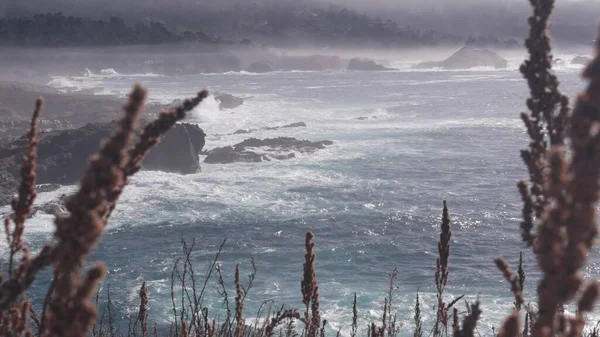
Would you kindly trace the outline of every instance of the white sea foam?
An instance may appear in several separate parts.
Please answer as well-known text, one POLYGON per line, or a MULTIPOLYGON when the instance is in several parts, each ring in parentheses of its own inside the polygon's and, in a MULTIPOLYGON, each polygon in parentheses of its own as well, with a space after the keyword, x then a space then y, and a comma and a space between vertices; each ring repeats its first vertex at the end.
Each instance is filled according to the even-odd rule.
POLYGON ((52 76, 50 81, 46 84, 57 89, 62 92, 73 92, 85 90, 93 90, 97 93, 104 94, 110 94, 113 93, 103 88, 104 81, 110 79, 118 79, 131 81, 137 79, 151 78, 158 77, 162 77, 162 75, 152 73, 140 74, 120 74, 113 68, 101 69, 99 73, 95 73, 86 68, 82 76, 52 76))
MULTIPOLYGON (((341 327, 343 336, 348 336, 354 291, 359 295, 359 318, 361 325, 380 317, 386 286, 387 267, 399 266, 405 276, 395 299, 403 327, 400 335, 411 335, 411 313, 416 291, 419 287, 427 327, 434 318, 429 316, 437 300, 430 290, 435 263, 436 229, 439 225, 440 199, 449 199, 454 223, 452 269, 447 299, 467 293, 467 300, 474 301, 479 293, 483 308, 482 326, 499 325, 500 318, 511 312, 512 300, 509 290, 498 292, 498 276, 490 258, 505 254, 509 259, 518 248, 519 201, 513 183, 527 174, 518 162, 518 150, 526 145, 524 130, 518 115, 524 108, 525 88, 504 81, 523 81, 514 64, 512 70, 428 71, 404 71, 363 74, 348 72, 246 74, 234 73, 148 79, 151 96, 165 102, 190 94, 195 87, 227 92, 240 96, 253 96, 237 109, 221 111, 212 95, 191 113, 187 122, 198 123, 207 134, 206 149, 234 144, 250 137, 264 138, 286 136, 312 140, 333 140, 334 146, 290 160, 222 165, 202 164, 202 172, 185 176, 161 172, 140 171, 126 188, 109 227, 109 235, 134 234, 141 248, 128 256, 143 266, 151 260, 156 266, 152 276, 144 275, 154 289, 152 314, 169 319, 169 266, 175 255, 162 252, 160 246, 144 247, 144 239, 160 235, 165 242, 179 239, 180 225, 206 235, 237 235, 227 256, 223 257, 225 265, 256 253, 261 282, 247 307, 252 311, 262 299, 275 298, 277 304, 297 305, 297 281, 301 274, 303 231, 311 227, 317 234, 319 288, 323 313, 334 330, 341 327), (259 130, 301 121, 307 124, 306 128, 259 130), (299 270, 273 268, 267 273, 260 273, 262 262, 272 266, 298 266, 299 270), (232 135, 238 129, 258 129, 250 134, 232 135)), ((125 93, 133 79, 109 70, 80 79, 68 78, 70 87, 89 85, 125 93)), ((111 276, 128 285, 125 291, 133 302, 141 280, 140 274, 128 272, 127 260, 109 261, 111 276)), ((51 216, 38 213, 25 232, 31 238, 49 236, 53 228, 51 216)), ((565 69, 561 87, 574 92, 579 82, 575 71, 565 69)), ((594 254, 587 276, 596 277, 599 271, 594 254)), ((40 195, 39 202, 62 194, 67 189, 40 195)), ((220 309, 219 297, 210 298, 209 308, 220 309)), ((103 253, 115 249, 109 239, 103 241, 103 253)), ((212 236, 201 243, 214 244, 212 236)), ((6 248, 0 240, 0 251, 5 252, 6 248)))

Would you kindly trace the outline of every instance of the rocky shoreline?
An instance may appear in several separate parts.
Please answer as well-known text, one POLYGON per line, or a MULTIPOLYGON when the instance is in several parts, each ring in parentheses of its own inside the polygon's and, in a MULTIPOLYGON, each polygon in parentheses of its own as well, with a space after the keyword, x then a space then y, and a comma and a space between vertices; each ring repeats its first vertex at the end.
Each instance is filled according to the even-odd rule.
MULTIPOLYGON (((37 181, 40 186, 40 192, 50 192, 63 186, 77 184, 90 158, 97 150, 102 140, 110 136, 116 127, 116 120, 122 111, 123 99, 109 96, 96 96, 85 94, 60 94, 50 88, 29 85, 0 83, 0 112, 5 112, 0 118, 0 127, 4 132, 0 133, 0 206, 9 204, 17 191, 20 179, 20 170, 27 143, 25 135, 29 127, 30 111, 25 108, 39 96, 46 97, 47 103, 43 111, 38 138, 37 181)), ((194 174, 201 171, 200 163, 213 164, 228 164, 238 162, 260 162, 295 158, 299 154, 311 154, 334 143, 326 140, 314 142, 287 137, 263 139, 250 138, 232 146, 205 150, 206 134, 197 124, 179 123, 163 137, 161 141, 142 162, 142 170, 159 171, 180 174, 194 174)), ((244 99, 225 93, 215 95, 223 110, 232 109, 244 104, 244 99)), ((260 130, 275 130, 308 127, 303 121, 280 126, 268 126, 255 130, 237 130, 230 135, 248 133, 260 130)), ((36 206, 42 212, 60 212, 63 199, 36 206)), ((142 125, 167 106, 149 105, 144 115, 142 125)))

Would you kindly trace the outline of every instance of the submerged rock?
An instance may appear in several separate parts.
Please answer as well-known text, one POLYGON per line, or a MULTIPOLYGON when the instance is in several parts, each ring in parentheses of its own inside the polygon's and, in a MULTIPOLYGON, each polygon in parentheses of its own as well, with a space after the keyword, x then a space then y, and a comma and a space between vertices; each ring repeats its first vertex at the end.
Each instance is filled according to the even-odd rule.
POLYGON ((265 127, 258 129, 240 129, 236 130, 233 134, 247 134, 260 130, 277 130, 283 128, 290 128, 307 127, 307 125, 303 122, 295 122, 297 123, 293 123, 281 126, 273 127, 265 127))
POLYGON ((63 186, 59 184, 41 184, 36 186, 37 192, 42 193, 47 192, 51 192, 59 189, 59 188, 63 186))
POLYGON ((216 148, 208 152, 204 162, 208 164, 224 164, 238 162, 258 162, 269 161, 273 159, 283 160, 293 158, 299 153, 304 153, 309 154, 333 144, 333 142, 327 140, 314 142, 287 137, 280 137, 261 140, 256 138, 251 138, 232 146, 216 148))
POLYGON ((249 65, 246 69, 247 72, 254 73, 265 73, 274 71, 273 67, 271 63, 267 61, 257 61, 259 62, 254 62, 249 65))
POLYGON ((588 56, 577 56, 572 59, 571 64, 576 65, 585 65, 589 64, 592 60, 592 58, 588 56))
POLYGON ((281 56, 275 61, 282 70, 291 71, 297 70, 298 71, 313 71, 336 70, 342 68, 342 61, 339 56, 317 55, 309 55, 305 56, 281 56))
POLYGON ((279 127, 282 128, 292 128, 303 127, 307 127, 307 125, 303 122, 296 122, 298 123, 293 123, 279 127))
POLYGON ((392 68, 388 68, 382 65, 378 64, 373 60, 367 59, 354 58, 349 61, 348 70, 363 71, 378 71, 395 70, 392 68))
POLYGON ((476 48, 469 46, 465 46, 443 61, 437 62, 423 62, 416 65, 415 68, 432 68, 439 67, 447 69, 466 69, 476 67, 483 67, 506 68, 508 64, 507 60, 506 60, 490 50, 481 48, 476 48))
POLYGON ((62 194, 58 200, 48 202, 42 205, 34 206, 30 215, 34 215, 39 212, 52 215, 65 215, 69 213, 66 208, 67 199, 73 195, 62 194))
POLYGON ((244 100, 243 98, 234 96, 226 93, 216 94, 215 99, 219 102, 219 106, 221 110, 232 109, 234 109, 244 104, 244 100))
POLYGON ((205 134, 201 128, 194 124, 183 124, 177 124, 165 135, 161 141, 155 148, 151 150, 142 163, 142 169, 147 170, 155 170, 183 174, 192 174, 200 171, 199 156, 205 144, 205 134))

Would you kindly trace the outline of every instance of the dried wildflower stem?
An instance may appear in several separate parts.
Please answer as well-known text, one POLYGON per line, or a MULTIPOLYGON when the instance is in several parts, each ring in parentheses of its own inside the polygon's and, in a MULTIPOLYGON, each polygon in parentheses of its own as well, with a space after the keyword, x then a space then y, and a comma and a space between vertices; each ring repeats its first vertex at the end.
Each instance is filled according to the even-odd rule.
POLYGON ((147 318, 148 320, 148 290, 145 282, 143 282, 139 292, 140 302, 138 313, 138 319, 139 319, 142 332, 142 337, 147 337, 148 335, 147 318))
POLYGON ((274 335, 275 328, 282 323, 286 319, 291 321, 296 320, 300 318, 300 314, 297 310, 285 309, 281 308, 271 319, 269 323, 266 327, 264 331, 266 337, 273 337, 274 335))
POLYGON ((520 67, 521 72, 527 80, 531 97, 526 101, 530 114, 522 113, 521 116, 531 140, 528 149, 521 151, 521 156, 528 169, 530 179, 531 189, 524 180, 519 183, 519 191, 524 202, 523 213, 523 220, 521 224, 522 238, 530 247, 533 243, 534 237, 531 231, 533 227, 533 217, 540 218, 549 199, 545 190, 547 180, 548 168, 547 156, 549 140, 551 146, 564 144, 565 135, 568 128, 569 99, 558 91, 558 80, 551 70, 552 62, 551 45, 547 27, 549 18, 554 6, 554 0, 530 0, 534 13, 529 19, 530 31, 529 36, 526 41, 529 57, 520 67), (556 114, 556 109, 560 106, 560 110, 556 114))
POLYGON ((594 244, 594 240, 597 235, 595 206, 598 200, 600 169, 600 137, 597 132, 600 117, 600 41, 596 44, 597 56, 586 69, 583 74, 590 82, 586 91, 579 95, 571 119, 569 134, 571 142, 571 160, 567 159, 566 152, 562 146, 556 146, 550 155, 551 168, 548 191, 553 203, 548 208, 538 229, 538 237, 535 247, 537 259, 544 276, 538 287, 539 314, 533 328, 533 336, 552 335, 556 330, 556 308, 572 300, 583 282, 580 270, 586 262, 588 253, 594 244))
MULTIPOLYGON (((187 99, 180 105, 160 114, 158 119, 145 126, 140 138, 133 148, 129 152, 129 158, 122 168, 125 179, 125 186, 129 181, 129 177, 139 171, 143 160, 149 151, 160 142, 160 137, 173 127, 177 121, 184 119, 187 113, 194 109, 209 95, 208 91, 204 90, 197 94, 197 96, 191 99, 187 99)), ((109 217, 116 206, 116 202, 122 192, 122 188, 113 191, 109 199, 110 207, 105 217, 109 217)))
POLYGON ((532 233, 534 226, 534 219, 533 215, 534 209, 534 204, 529 186, 523 179, 518 184, 519 193, 523 202, 523 206, 522 213, 523 219, 520 224, 520 229, 521 233, 522 241, 526 242, 528 246, 534 245, 533 244, 535 237, 532 233))
MULTIPOLYGON (((454 337, 475 337, 476 326, 482 312, 480 308, 479 300, 477 302, 471 305, 469 310, 469 314, 464 318, 462 328, 458 328, 458 320, 456 317, 453 326, 454 333, 454 337)), ((457 311, 455 308, 454 314, 457 315, 457 311)))
POLYGON ((446 305, 443 300, 443 292, 448 280, 449 271, 450 242, 452 234, 450 227, 450 222, 448 209, 446 201, 444 199, 443 204, 442 222, 441 225, 440 235, 438 243, 438 257, 436 261, 435 283, 437 292, 437 297, 438 303, 435 323, 433 333, 434 337, 441 335, 440 323, 445 328, 447 328, 447 318, 448 318, 446 305))
POLYGON ((20 172, 21 180, 18 192, 18 198, 13 200, 11 205, 14 212, 14 231, 9 236, 9 221, 7 217, 5 224, 7 232, 7 238, 9 238, 10 254, 8 272, 10 277, 13 271, 14 257, 23 247, 23 241, 22 237, 24 230, 25 221, 31 212, 31 209, 37 193, 35 186, 36 174, 37 145, 38 121, 41 110, 43 106, 43 100, 39 97, 36 102, 30 125, 30 129, 27 135, 27 151, 23 161, 23 165, 20 172))
POLYGON ((414 318, 415 328, 414 332, 413 337, 422 337, 423 333, 422 328, 421 307, 420 306, 419 291, 417 289, 416 300, 414 310, 414 318))
POLYGON ((76 195, 67 202, 68 216, 55 218, 57 244, 53 250, 55 288, 54 296, 49 305, 48 335, 81 336, 86 334, 88 326, 92 324, 95 316, 95 308, 89 299, 104 274, 104 267, 94 266, 88 273, 85 279, 81 279, 80 270, 91 250, 103 233, 107 220, 104 216, 109 208, 109 196, 124 185, 124 177, 120 167, 127 157, 127 150, 147 92, 137 84, 130 95, 124 117, 119 122, 119 129, 102 147, 97 155, 92 158, 76 195), (73 320, 76 315, 79 319, 73 320))
POLYGON ((519 261, 517 274, 518 276, 519 286, 522 294, 524 291, 524 286, 526 277, 523 264, 523 254, 521 251, 519 254, 519 261))
POLYGON ((520 327, 518 311, 515 311, 505 320, 502 327, 499 332, 498 337, 519 337, 520 329, 520 327))
POLYGON ((353 302, 352 312, 353 314, 352 318, 351 333, 350 337, 356 337, 357 330, 358 326, 357 319, 357 297, 356 293, 354 293, 353 302))
POLYGON ((511 290, 513 293, 515 300, 515 309, 519 311, 524 301, 523 298, 522 289, 517 276, 513 274, 505 260, 501 258, 495 258, 494 261, 498 269, 502 272, 505 279, 511 286, 511 290))
MULTIPOLYGON (((29 333, 29 313, 33 310, 24 293, 34 280, 31 271, 42 267, 45 260, 37 258, 32 260, 29 256, 29 250, 24 246, 22 237, 25 229, 25 221, 30 213, 37 192, 35 187, 36 171, 38 119, 43 103, 42 98, 37 98, 27 138, 27 149, 20 172, 21 180, 18 192, 18 198, 14 199, 11 205, 14 212, 14 230, 10 232, 10 220, 5 218, 5 229, 9 247, 9 256, 8 279, 0 287, 0 299, 2 308, 0 314, 0 336, 20 336, 29 333), (14 271, 14 263, 15 255, 21 251, 22 255, 20 266, 14 271), (15 303, 19 297, 20 301, 15 303)), ((39 318, 36 313, 33 317, 35 325, 39 326, 39 318)))
POLYGON ((240 269, 239 264, 236 265, 235 276, 236 296, 235 298, 236 306, 235 310, 236 314, 236 337, 243 337, 245 330, 244 326, 243 313, 243 309, 244 293, 243 288, 241 284, 240 277, 240 269))
POLYGON ((306 310, 304 316, 304 320, 307 326, 307 337, 316 337, 321 322, 319 308, 319 300, 318 287, 315 269, 316 255, 314 251, 314 236, 311 230, 309 230, 306 235, 305 244, 305 257, 303 278, 301 282, 301 289, 303 297, 303 302, 306 307, 306 310))

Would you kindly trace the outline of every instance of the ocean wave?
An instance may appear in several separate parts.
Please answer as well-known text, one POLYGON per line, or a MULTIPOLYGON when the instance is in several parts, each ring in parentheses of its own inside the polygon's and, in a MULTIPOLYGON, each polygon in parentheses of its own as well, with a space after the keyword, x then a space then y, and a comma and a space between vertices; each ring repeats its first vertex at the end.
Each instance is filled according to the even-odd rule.
POLYGON ((105 80, 126 80, 162 77, 162 75, 152 73, 138 74, 120 74, 113 68, 101 69, 99 73, 95 73, 86 68, 82 76, 51 76, 51 80, 47 84, 47 85, 55 88, 61 92, 75 92, 87 90, 91 90, 98 94, 114 94, 111 91, 104 88, 105 80))
POLYGON ((145 73, 123 74, 119 73, 113 68, 101 69, 99 73, 95 73, 90 70, 86 68, 85 71, 84 77, 91 78, 133 78, 156 77, 166 77, 163 75, 152 73, 145 73))

